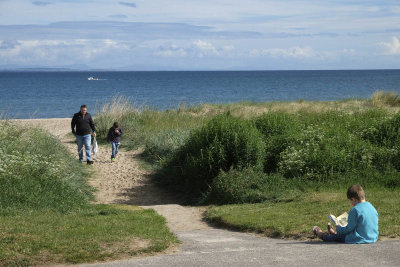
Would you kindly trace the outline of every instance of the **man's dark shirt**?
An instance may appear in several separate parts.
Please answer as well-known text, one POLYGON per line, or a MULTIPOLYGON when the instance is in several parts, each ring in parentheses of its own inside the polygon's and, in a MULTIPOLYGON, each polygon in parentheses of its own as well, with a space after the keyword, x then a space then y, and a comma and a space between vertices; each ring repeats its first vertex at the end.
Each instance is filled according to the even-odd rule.
POLYGON ((89 134, 91 134, 91 129, 94 133, 96 131, 92 117, 89 113, 86 113, 84 118, 80 111, 79 113, 75 113, 72 119, 71 123, 72 133, 81 136, 89 134), (76 129, 75 131, 75 127, 76 125, 76 129))

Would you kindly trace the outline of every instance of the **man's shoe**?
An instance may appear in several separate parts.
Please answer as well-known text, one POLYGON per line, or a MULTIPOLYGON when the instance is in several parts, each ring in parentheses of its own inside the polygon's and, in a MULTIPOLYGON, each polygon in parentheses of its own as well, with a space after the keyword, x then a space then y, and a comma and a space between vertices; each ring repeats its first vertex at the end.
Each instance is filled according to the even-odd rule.
POLYGON ((115 158, 111 158, 111 161, 114 162, 117 160, 115 158))
POLYGON ((89 165, 93 164, 95 162, 93 161, 88 160, 87 163, 89 165))
POLYGON ((79 161, 82 165, 83 161, 83 160, 79 160, 79 161))

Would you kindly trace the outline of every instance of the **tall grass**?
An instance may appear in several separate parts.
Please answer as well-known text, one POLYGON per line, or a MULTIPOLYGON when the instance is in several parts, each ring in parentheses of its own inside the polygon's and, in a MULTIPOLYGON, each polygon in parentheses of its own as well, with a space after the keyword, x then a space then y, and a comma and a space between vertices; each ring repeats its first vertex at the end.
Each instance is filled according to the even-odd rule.
POLYGON ((264 149, 264 153, 255 153, 253 158, 246 155, 252 150, 248 147, 235 154, 241 155, 250 167, 259 165, 251 162, 260 162, 264 165, 263 172, 259 169, 258 176, 264 177, 266 183, 273 177, 281 176, 281 187, 273 190, 286 190, 287 186, 297 189, 300 181, 312 188, 337 182, 343 186, 362 181, 364 185, 395 186, 400 179, 400 145, 400 122, 399 115, 393 115, 381 110, 371 110, 366 112, 357 112, 350 114, 338 111, 319 113, 304 112, 293 114, 270 112, 252 120, 244 119, 233 119, 224 121, 213 120, 191 134, 186 144, 164 165, 161 173, 167 174, 162 179, 172 186, 190 194, 192 198, 197 196, 193 192, 203 196, 203 200, 214 203, 225 200, 229 203, 248 201, 261 200, 270 198, 270 189, 256 179, 250 178, 255 176, 253 171, 252 175, 241 175, 236 172, 231 172, 231 176, 224 174, 231 168, 240 171, 241 164, 234 163, 234 156, 225 152, 235 148, 235 141, 249 146, 253 144, 264 149), (238 137, 242 131, 232 126, 236 123, 247 126, 243 132, 251 133, 238 137), (233 143, 227 136, 233 136, 233 143), (230 197, 223 197, 229 191, 230 197), (256 187, 258 196, 254 197, 256 187), (239 181, 246 178, 245 183, 239 181), (224 126, 227 121, 230 126, 224 126), (227 165, 227 160, 233 160, 227 165), (257 132, 263 137, 258 137, 257 132), (195 146, 191 144, 203 144, 195 146))
POLYGON ((143 156, 148 160, 152 162, 159 162, 173 154, 175 150, 182 146, 187 139, 191 130, 199 127, 211 118, 204 116, 194 117, 190 112, 186 112, 185 107, 164 111, 160 111, 146 107, 136 107, 131 103, 129 99, 122 97, 117 97, 101 108, 95 119, 96 128, 100 140, 105 140, 106 135, 113 122, 118 122, 123 131, 122 145, 130 149, 135 149, 142 146, 144 150, 143 156))
POLYGON ((172 243, 176 243, 178 239, 167 229, 165 219, 152 210, 143 210, 137 207, 125 207, 105 205, 95 205, 88 203, 92 196, 92 190, 87 183, 88 172, 86 166, 73 159, 59 140, 40 129, 19 127, 6 121, 0 121, 0 266, 52 265, 65 262, 74 263, 111 259, 164 250, 172 243))
MULTIPOLYGON (((256 176, 272 179, 280 184, 272 190, 303 190, 307 187, 312 188, 319 188, 327 185, 334 186, 336 181, 342 185, 361 181, 365 183, 388 187, 399 185, 400 156, 399 137, 400 127, 397 101, 400 97, 396 94, 376 92, 370 100, 352 100, 325 102, 311 102, 303 101, 283 103, 276 102, 266 103, 240 103, 220 105, 207 104, 161 112, 147 108, 137 112, 130 110, 119 117, 128 133, 124 140, 130 148, 142 146, 147 159, 158 162, 157 180, 174 188, 187 193, 189 198, 204 201, 221 203, 222 199, 234 204, 234 195, 237 202, 271 199, 269 182, 255 186, 256 176), (248 179, 248 183, 238 183, 242 179, 248 179), (239 174, 242 170, 252 175, 239 174), (228 191, 230 196, 221 197, 228 191), (232 192, 233 188, 237 188, 238 192, 232 192)), ((103 121, 113 113, 109 112, 96 117, 96 121, 103 121)))
POLYGON ((261 135, 255 128, 249 127, 249 123, 243 120, 224 115, 221 115, 216 117, 200 129, 193 132, 186 143, 176 151, 170 159, 164 164, 163 173, 166 177, 167 183, 175 185, 180 189, 193 197, 206 192, 209 186, 221 170, 228 171, 233 168, 238 170, 251 167, 257 170, 262 170, 265 156, 265 144, 261 135))
POLYGON ((400 106, 400 94, 399 96, 396 92, 376 91, 372 96, 370 100, 371 104, 374 106, 382 107, 385 106, 389 106, 393 107, 400 106))
POLYGON ((88 200, 92 197, 90 188, 86 183, 86 173, 82 166, 70 158, 68 153, 61 143, 53 137, 41 130, 37 129, 27 129, 18 127, 5 121, 0 121, 0 211, 24 210, 28 209, 31 210, 50 209, 60 212, 64 212, 84 206, 88 204, 88 200))

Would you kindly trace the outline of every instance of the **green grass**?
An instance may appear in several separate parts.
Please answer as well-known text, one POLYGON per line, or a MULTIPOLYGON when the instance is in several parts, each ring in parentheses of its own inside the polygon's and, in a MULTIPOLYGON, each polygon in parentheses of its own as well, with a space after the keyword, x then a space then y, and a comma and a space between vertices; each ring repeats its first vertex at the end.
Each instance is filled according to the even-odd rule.
POLYGON ((0 121, 0 266, 20 266, 62 263, 76 263, 100 261, 147 253, 162 251, 170 245, 178 242, 176 238, 168 229, 164 218, 160 216, 153 210, 144 210, 137 207, 127 206, 93 205, 88 202, 93 199, 92 193, 93 189, 87 185, 88 172, 85 165, 79 164, 56 138, 39 129, 31 128, 23 128, 6 121, 0 121))
POLYGON ((85 168, 75 160, 71 158, 69 153, 61 142, 42 130, 34 128, 24 128, 18 127, 8 122, 2 121, 0 126, 0 212, 11 211, 49 209, 60 212, 67 212, 71 210, 81 208, 87 205, 88 200, 92 199, 92 189, 87 185, 86 181, 88 174, 85 168))
POLYGON ((166 227, 165 219, 157 214, 154 210, 126 210, 116 207, 104 205, 93 205, 87 209, 63 214, 52 211, 28 211, 17 215, 0 217, 0 265, 30 265, 56 263, 77 263, 108 260, 145 253, 162 251, 172 244, 177 242, 176 237, 166 227))
POLYGON ((341 101, 312 101, 253 103, 246 102, 214 105, 210 104, 159 111, 148 109, 132 109, 119 113, 110 104, 96 119, 105 133, 115 119, 126 129, 123 141, 130 148, 143 147, 144 160, 152 165, 158 182, 178 192, 185 192, 189 203, 240 204, 212 208, 208 216, 212 221, 219 222, 241 229, 266 232, 273 236, 300 236, 308 233, 314 224, 325 224, 328 213, 339 213, 350 209, 344 195, 337 199, 331 198, 332 194, 341 195, 351 184, 360 183, 371 193, 371 201, 385 218, 381 219, 381 234, 399 236, 399 219, 395 199, 400 189, 400 96, 394 93, 377 92, 369 99, 352 99, 341 101), (310 202, 314 192, 318 197, 330 200, 325 203, 310 202), (264 154, 254 148, 265 148, 264 154), (255 202, 264 202, 259 204, 242 204, 255 202), (267 210, 264 214, 257 209, 267 210), (382 197, 374 199, 373 194, 382 197))
MULTIPOLYGON (((400 114, 394 115, 379 109, 349 114, 339 111, 332 111, 320 113, 305 113, 290 114, 279 112, 272 112, 250 119, 232 117, 231 115, 218 115, 201 127, 192 131, 186 142, 164 161, 157 176, 162 183, 184 193, 195 202, 221 203, 224 189, 231 190, 229 200, 226 204, 234 202, 241 203, 244 195, 249 195, 256 185, 252 182, 242 184, 241 179, 248 180, 255 176, 263 177, 266 182, 270 179, 285 181, 282 185, 289 185, 298 190, 299 181, 315 186, 333 182, 345 186, 351 183, 360 183, 361 178, 364 185, 376 185, 387 187, 399 186, 400 174, 400 114), (221 176, 221 172, 232 170, 240 171, 245 168, 253 168, 259 172, 252 176, 245 175, 237 179, 230 179, 229 175, 221 176), (230 186, 236 181, 238 186, 230 186), (218 184, 220 190, 214 190, 218 184), (221 178, 215 183, 217 177, 221 178)), ((268 186, 259 188, 259 200, 268 199, 270 194, 268 186)), ((234 171, 230 173, 239 176, 234 171)), ((283 187, 277 190, 287 190, 283 187)))
MULTIPOLYGON (((269 202, 253 204, 242 204, 218 206, 211 206, 205 215, 207 220, 217 225, 240 230, 261 233, 269 237, 290 238, 313 238, 312 227, 317 225, 324 229, 329 220, 329 214, 339 215, 346 211, 348 212, 351 208, 350 202, 346 198, 345 189, 341 190, 336 189, 317 192, 308 192, 300 195, 296 194, 288 197, 277 202, 269 202)), ((366 188, 367 200, 373 204, 379 213, 379 228, 380 236, 391 237, 400 237, 400 191, 383 188, 366 188)))

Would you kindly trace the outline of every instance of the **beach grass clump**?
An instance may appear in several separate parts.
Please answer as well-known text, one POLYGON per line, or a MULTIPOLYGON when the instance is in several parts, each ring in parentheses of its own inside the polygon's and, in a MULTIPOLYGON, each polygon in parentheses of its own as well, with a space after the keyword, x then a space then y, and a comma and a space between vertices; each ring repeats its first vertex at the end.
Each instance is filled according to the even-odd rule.
POLYGON ((172 156, 177 149, 184 145, 190 134, 190 130, 182 130, 173 129, 169 130, 165 130, 157 134, 150 135, 143 140, 144 150, 142 154, 143 157, 150 161, 156 162, 161 161, 167 158, 172 156))
POLYGON ((45 132, 39 129, 33 129, 21 128, 2 120, 0 124, 0 208, 2 212, 9 210, 30 210, 49 209, 61 212, 66 212, 87 205, 92 196, 90 187, 86 183, 86 178, 87 174, 83 167, 69 157, 69 154, 59 141, 45 132))
POLYGON ((389 92, 381 90, 382 91, 377 91, 371 96, 370 103, 374 106, 382 107, 383 106, 392 106, 390 107, 400 106, 400 95, 397 93, 393 91, 389 92))
POLYGON ((108 129, 112 126, 114 122, 119 122, 120 125, 123 120, 124 123, 129 125, 131 128, 135 128, 137 121, 137 115, 140 110, 139 108, 135 107, 131 100, 125 97, 117 95, 113 97, 110 101, 105 103, 96 113, 95 124, 98 137, 99 141, 105 141, 108 131, 108 129))
POLYGON ((222 171, 228 171, 232 169, 238 170, 251 167, 262 171, 265 159, 265 144, 261 134, 250 122, 227 115, 219 115, 213 119, 200 129, 193 131, 185 144, 177 150, 170 160, 166 161, 163 170, 169 184, 172 184, 181 190, 193 196, 206 193, 214 178, 222 171))

